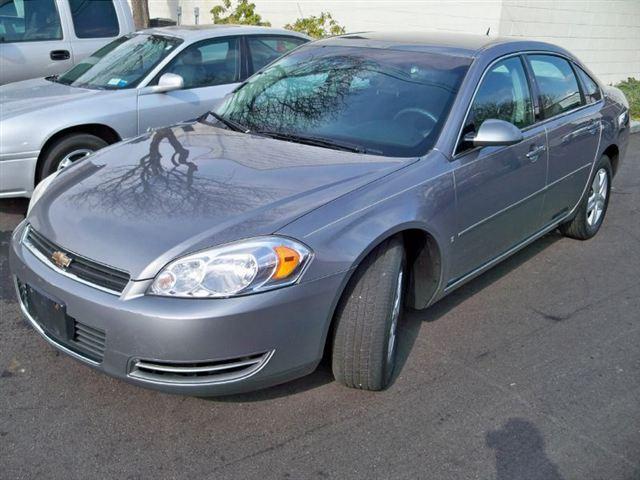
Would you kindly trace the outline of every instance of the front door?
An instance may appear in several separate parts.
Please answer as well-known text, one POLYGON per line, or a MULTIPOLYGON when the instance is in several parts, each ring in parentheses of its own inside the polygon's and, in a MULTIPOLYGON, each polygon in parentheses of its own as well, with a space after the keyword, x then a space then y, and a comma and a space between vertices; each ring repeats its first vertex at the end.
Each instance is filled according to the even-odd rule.
POLYGON ((521 242, 541 228, 541 211, 543 203, 547 169, 546 138, 543 126, 534 125, 533 102, 522 59, 517 56, 499 61, 491 66, 484 77, 476 95, 465 124, 454 160, 454 173, 457 202, 458 234, 453 238, 454 256, 449 283, 451 285, 521 242), (484 120, 490 118, 504 120, 522 129, 524 140, 513 146, 477 148, 461 139, 465 134, 476 131, 484 120))
POLYGON ((184 81, 184 89, 166 93, 142 94, 138 95, 138 126, 140 134, 150 128, 156 128, 194 119, 211 110, 222 98, 240 83, 240 37, 226 37, 203 41, 193 45, 180 52, 156 77, 149 85, 156 85, 160 77, 165 73, 173 73, 181 76, 184 81))

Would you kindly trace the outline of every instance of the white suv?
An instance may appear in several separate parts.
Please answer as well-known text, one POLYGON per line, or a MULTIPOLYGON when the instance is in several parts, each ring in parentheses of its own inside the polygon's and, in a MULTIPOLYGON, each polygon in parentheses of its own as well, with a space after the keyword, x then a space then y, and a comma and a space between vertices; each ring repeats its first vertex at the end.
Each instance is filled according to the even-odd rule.
POLYGON ((135 29, 130 8, 125 0, 0 0, 0 85, 21 80, 58 74, 68 70, 78 62, 118 36, 131 32, 135 29))

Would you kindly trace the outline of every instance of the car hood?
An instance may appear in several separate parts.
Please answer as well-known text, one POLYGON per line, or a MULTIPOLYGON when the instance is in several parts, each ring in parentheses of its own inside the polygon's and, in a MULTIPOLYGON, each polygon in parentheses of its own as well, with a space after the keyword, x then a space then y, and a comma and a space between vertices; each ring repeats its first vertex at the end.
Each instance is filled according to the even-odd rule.
POLYGON ((17 116, 52 107, 62 106, 79 99, 88 99, 105 93, 101 90, 94 90, 68 86, 40 78, 7 84, 0 87, 0 119, 5 120, 17 116))
POLYGON ((327 149, 230 131, 197 122, 158 130, 132 140, 109 147, 71 167, 54 181, 34 208, 28 219, 35 229, 57 244, 77 254, 129 272, 133 279, 152 278, 162 266, 172 259, 192 251, 245 238, 273 233, 300 216, 344 194, 410 163, 416 159, 382 157, 327 149))

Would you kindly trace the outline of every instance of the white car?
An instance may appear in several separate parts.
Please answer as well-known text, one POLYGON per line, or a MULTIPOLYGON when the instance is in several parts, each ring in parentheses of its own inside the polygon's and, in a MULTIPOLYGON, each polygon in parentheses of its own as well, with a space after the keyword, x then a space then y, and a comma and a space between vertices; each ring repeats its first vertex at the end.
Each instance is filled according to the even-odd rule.
POLYGON ((223 25, 184 27, 167 27, 145 30, 116 39, 62 75, 24 81, 0 86, 0 197, 29 197, 38 182, 53 172, 107 145, 139 135, 147 130, 197 118, 212 109, 216 103, 253 73, 282 55, 309 40, 307 36, 294 32, 263 27, 223 25))

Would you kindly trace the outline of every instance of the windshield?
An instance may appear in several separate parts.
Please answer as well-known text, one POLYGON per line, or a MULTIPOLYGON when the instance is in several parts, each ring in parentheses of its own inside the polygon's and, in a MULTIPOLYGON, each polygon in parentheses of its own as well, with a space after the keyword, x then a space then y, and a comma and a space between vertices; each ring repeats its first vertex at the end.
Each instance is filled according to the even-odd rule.
POLYGON ((79 87, 101 89, 120 89, 133 88, 163 59, 183 41, 178 38, 144 34, 137 34, 121 37, 108 44, 54 80, 60 83, 79 87))
POLYGON ((268 67, 262 72, 252 77, 224 102, 216 111, 222 120, 230 121, 252 132, 270 134, 275 137, 292 141, 314 139, 330 140, 337 144, 355 146, 354 150, 391 156, 420 156, 432 147, 439 133, 470 62, 467 58, 412 51, 321 45, 302 47, 268 67))

